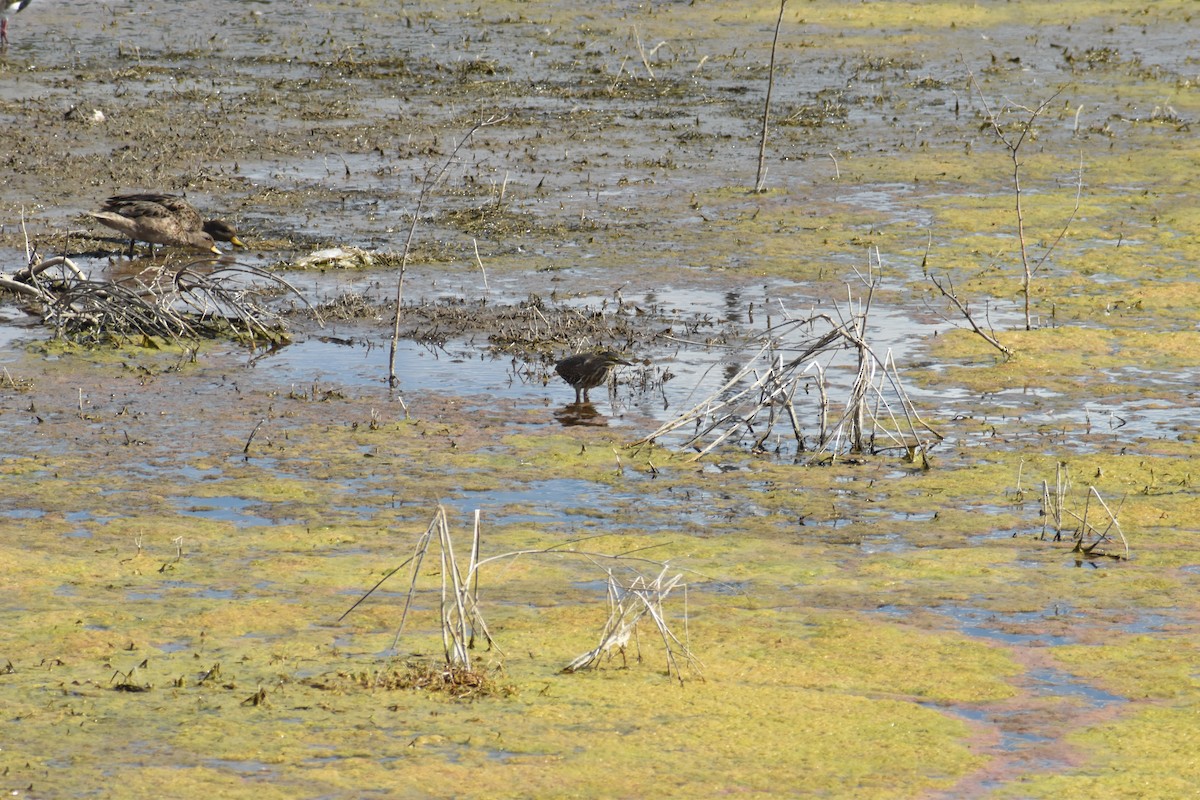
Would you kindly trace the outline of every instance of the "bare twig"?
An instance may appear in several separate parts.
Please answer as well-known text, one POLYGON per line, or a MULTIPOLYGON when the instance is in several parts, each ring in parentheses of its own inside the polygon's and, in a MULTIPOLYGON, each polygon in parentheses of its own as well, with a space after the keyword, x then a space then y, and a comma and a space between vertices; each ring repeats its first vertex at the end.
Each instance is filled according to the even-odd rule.
POLYGON ((786 0, 781 0, 771 48, 768 75, 768 82, 764 104, 760 137, 760 144, 755 185, 755 192, 760 193, 764 191, 767 171, 765 163, 770 104, 773 90, 777 46, 786 0))
MULTIPOLYGON (((986 120, 996 137, 1007 150, 1012 164, 1012 182, 1020 256, 1023 270, 1022 287, 1026 330, 1032 330, 1031 294, 1031 283, 1035 273, 1065 234, 1078 210, 1078 193, 1075 207, 1059 235, 1035 265, 1029 256, 1025 229, 1025 219, 1021 173, 1020 149, 1033 132, 1035 123, 1049 105, 1066 89, 1064 85, 1032 109, 1019 106, 1013 106, 1027 115, 1019 121, 1015 135, 1006 131, 1000 120, 1000 115, 991 108, 973 73, 968 72, 971 84, 975 88, 986 114, 986 120)), ((1081 158, 1080 187, 1082 180, 1082 162, 1081 158)))
POLYGON ((435 174, 432 165, 426 172, 412 217, 402 253, 396 289, 392 336, 390 347, 388 367, 389 373, 389 386, 396 387, 399 381, 395 368, 399 346, 401 317, 403 309, 403 289, 406 270, 415 237, 415 231, 429 193, 449 169, 463 146, 482 128, 498 124, 506 120, 508 115, 494 115, 475 124, 457 143, 435 174))
POLYGON ((1012 350, 1000 342, 993 330, 989 329, 985 330, 978 322, 967 306, 959 297, 950 278, 946 278, 946 284, 941 283, 931 272, 927 277, 944 297, 952 303, 971 327, 973 331, 1008 358, 1012 357, 1012 350))

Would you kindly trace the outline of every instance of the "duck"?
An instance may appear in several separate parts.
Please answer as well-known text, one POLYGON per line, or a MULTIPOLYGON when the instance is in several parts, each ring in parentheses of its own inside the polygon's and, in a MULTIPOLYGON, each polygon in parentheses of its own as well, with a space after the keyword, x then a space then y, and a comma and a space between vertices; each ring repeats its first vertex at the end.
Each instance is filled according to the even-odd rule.
POLYGON ((246 247, 230 224, 221 220, 203 220, 199 211, 181 196, 163 193, 136 193, 110 196, 98 212, 91 212, 90 216, 130 238, 130 258, 136 241, 179 246, 189 246, 217 253, 222 252, 214 246, 216 241, 228 242, 237 247, 246 247))
POLYGON ((9 41, 7 32, 9 15, 21 11, 30 4, 33 0, 0 0, 3 5, 0 9, 0 46, 7 45, 9 41))

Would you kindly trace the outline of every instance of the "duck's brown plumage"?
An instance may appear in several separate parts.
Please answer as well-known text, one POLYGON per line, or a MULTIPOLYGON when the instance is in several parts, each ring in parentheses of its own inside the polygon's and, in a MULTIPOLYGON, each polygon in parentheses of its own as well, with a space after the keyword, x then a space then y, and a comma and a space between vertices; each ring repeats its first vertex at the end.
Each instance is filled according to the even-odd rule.
POLYGON ((130 255, 135 241, 178 246, 189 246, 220 253, 215 247, 215 241, 226 241, 238 247, 245 247, 232 226, 221 220, 203 220, 201 214, 181 196, 162 193, 137 193, 110 196, 99 211, 90 214, 99 221, 123 233, 130 238, 130 255))
POLYGON ((125 215, 127 210, 134 213, 141 213, 145 203, 160 206, 177 219, 181 225, 189 229, 202 229, 219 242, 228 242, 237 247, 248 247, 239 238, 234 227, 225 221, 213 219, 203 220, 199 211, 182 196, 167 193, 150 192, 115 195, 108 198, 100 210, 125 215))
POLYGON ((89 212, 90 216, 105 225, 121 233, 131 240, 131 253, 134 240, 171 246, 187 246, 221 255, 211 235, 201 230, 188 230, 181 227, 174 217, 131 213, 127 214, 101 211, 89 212))
POLYGON ((577 354, 558 361, 555 366, 556 371, 576 392, 575 403, 588 402, 588 390, 601 385, 606 382, 613 368, 617 365, 632 365, 613 350, 603 350, 598 352, 577 354))

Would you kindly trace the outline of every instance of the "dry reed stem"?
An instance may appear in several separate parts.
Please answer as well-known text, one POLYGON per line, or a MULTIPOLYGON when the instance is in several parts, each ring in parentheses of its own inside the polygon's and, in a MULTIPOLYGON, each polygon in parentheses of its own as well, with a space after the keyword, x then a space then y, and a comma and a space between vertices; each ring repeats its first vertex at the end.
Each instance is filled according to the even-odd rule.
POLYGON ((1084 501, 1084 509, 1080 515, 1067 507, 1067 498, 1071 488, 1071 482, 1065 464, 1059 462, 1056 466, 1055 482, 1052 490, 1048 481, 1043 480, 1041 502, 1042 528, 1037 538, 1045 541, 1048 527, 1054 531, 1052 541, 1062 541, 1064 528, 1067 518, 1075 520, 1079 525, 1072 535, 1074 543, 1074 552, 1128 559, 1130 555, 1129 544, 1119 524, 1118 515, 1125 502, 1124 496, 1115 512, 1109 507, 1095 486, 1089 486, 1084 501), (1093 499, 1099 504, 1107 518, 1107 522, 1102 527, 1091 522, 1091 504, 1093 499), (1120 543, 1123 554, 1118 556, 1098 549, 1106 543, 1114 541, 1113 530, 1120 543))
MULTIPOLYGON (((681 657, 689 672, 703 680, 699 662, 685 642, 680 640, 671 629, 663 612, 663 603, 672 590, 682 581, 682 573, 668 577, 668 565, 664 565, 657 577, 649 581, 640 574, 623 585, 610 570, 607 581, 609 612, 596 647, 571 661, 562 671, 567 673, 596 668, 619 652, 624 659, 626 646, 631 639, 637 642, 638 623, 647 616, 653 621, 663 643, 668 674, 683 684, 684 676, 680 663, 681 657)), ((640 647, 637 657, 640 661, 640 647)))
POLYGON ((479 607, 479 586, 481 569, 490 563, 531 555, 567 555, 583 557, 595 562, 605 560, 623 564, 636 563, 654 564, 659 570, 658 578, 651 580, 639 573, 626 585, 621 585, 608 569, 610 604, 610 624, 602 638, 601 654, 615 647, 623 647, 635 630, 637 621, 647 614, 653 619, 665 646, 669 674, 682 681, 680 661, 694 674, 699 675, 698 662, 687 644, 672 633, 662 610, 663 601, 681 581, 685 570, 667 579, 668 563, 634 555, 648 548, 617 554, 563 549, 578 541, 542 549, 520 550, 480 559, 481 541, 480 514, 475 512, 470 562, 465 573, 459 568, 444 507, 439 504, 433 518, 418 539, 410 556, 398 566, 390 570, 339 617, 340 622, 406 565, 412 565, 409 587, 391 650, 395 654, 412 606, 421 565, 435 541, 439 551, 440 567, 440 617, 444 660, 449 667, 470 669, 475 633, 483 636, 488 646, 503 654, 491 636, 479 607))
POLYGON ((922 419, 906 393, 891 349, 880 358, 865 337, 875 281, 864 279, 869 288, 865 301, 857 304, 851 296, 846 311, 836 308, 837 318, 822 312, 773 324, 758 337, 759 348, 736 374, 701 402, 629 446, 640 446, 690 425, 695 429, 682 445, 696 450, 690 460, 700 459, 731 439, 752 436, 754 452, 761 452, 783 419, 787 420, 798 453, 807 449, 795 405, 797 390, 808 374, 814 376, 806 385, 815 385, 818 398, 815 411, 818 435, 812 461, 832 459, 844 452, 878 452, 883 449, 924 450, 943 437, 922 419), (828 370, 846 350, 853 351, 856 362, 841 414, 831 423, 828 370), (785 363, 782 353, 786 348, 794 353, 785 363))

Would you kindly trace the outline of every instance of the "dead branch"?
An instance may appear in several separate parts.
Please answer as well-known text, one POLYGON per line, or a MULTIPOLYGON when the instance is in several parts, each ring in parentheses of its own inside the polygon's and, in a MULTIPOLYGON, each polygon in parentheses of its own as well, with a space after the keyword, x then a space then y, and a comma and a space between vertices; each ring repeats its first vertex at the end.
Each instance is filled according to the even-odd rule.
POLYGON ((287 340, 282 316, 270 308, 268 300, 287 292, 308 305, 299 292, 281 277, 256 268, 233 263, 220 265, 215 269, 199 269, 200 264, 211 265, 213 261, 193 262, 175 271, 161 265, 158 269, 114 280, 90 279, 70 259, 58 257, 36 262, 10 276, 0 275, 0 288, 20 294, 59 335, 82 341, 94 341, 107 338, 161 337, 177 341, 186 338, 244 337, 274 341, 287 340))
POLYGON ((965 303, 959 298, 949 277, 945 278, 949 288, 941 283, 933 274, 929 273, 928 278, 944 297, 952 303, 971 327, 974 332, 999 351, 1007 358, 1011 358, 1013 354, 1012 350, 1000 342, 992 329, 985 330, 977 321, 965 303))
POLYGON ((836 308, 836 317, 822 312, 773 324, 754 340, 757 349, 735 375, 699 403, 629 446, 638 447, 689 426, 694 429, 682 445, 696 451, 691 460, 700 459, 727 442, 749 437, 755 452, 763 451, 767 441, 786 420, 786 434, 794 441, 797 454, 808 449, 795 403, 815 394, 818 435, 809 463, 831 459, 844 452, 859 453, 897 448, 915 455, 943 437, 923 421, 909 399, 891 351, 880 357, 866 338, 875 278, 865 280, 868 292, 860 304, 851 297, 846 310, 836 308), (829 380, 848 352, 854 359, 841 413, 830 423, 829 380))
POLYGON ((1034 275, 1063 237, 1078 211, 1082 180, 1082 160, 1081 156, 1080 176, 1075 208, 1071 213, 1055 241, 1048 247, 1036 264, 1031 263, 1026 239, 1020 152, 1022 145, 1032 134, 1036 122, 1050 104, 1067 88, 1065 84, 1032 109, 1015 105, 1011 107, 1024 112, 1026 116, 1017 122, 1016 136, 1006 132, 998 112, 993 110, 972 72, 968 71, 969 80, 978 95, 985 112, 986 123, 1008 152, 1012 167, 1011 173, 1020 257, 1023 270, 1022 287, 1026 330, 1032 330, 1031 297, 1031 284, 1034 275))

